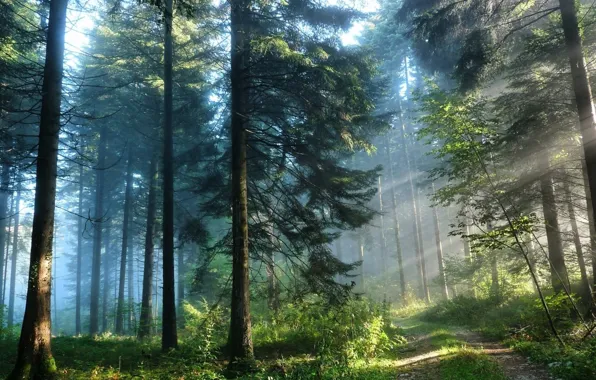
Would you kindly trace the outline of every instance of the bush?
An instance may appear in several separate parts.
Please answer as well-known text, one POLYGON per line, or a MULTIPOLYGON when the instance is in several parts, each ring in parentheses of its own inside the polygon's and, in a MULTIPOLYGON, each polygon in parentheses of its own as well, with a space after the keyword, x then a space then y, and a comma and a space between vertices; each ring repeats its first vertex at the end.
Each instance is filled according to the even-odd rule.
POLYGON ((228 319, 224 317, 223 309, 218 306, 210 308, 207 302, 204 300, 197 308, 186 302, 183 307, 185 322, 185 331, 187 335, 184 341, 184 348, 190 351, 193 357, 201 361, 215 360, 217 348, 225 344, 229 323, 228 319))

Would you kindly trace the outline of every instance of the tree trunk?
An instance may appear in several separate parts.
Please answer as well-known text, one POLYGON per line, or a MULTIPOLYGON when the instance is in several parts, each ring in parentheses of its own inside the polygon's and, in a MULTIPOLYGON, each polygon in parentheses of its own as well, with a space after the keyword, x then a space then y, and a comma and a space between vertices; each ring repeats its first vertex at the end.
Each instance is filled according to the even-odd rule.
POLYGON ((250 311, 248 225, 247 159, 247 136, 249 101, 248 67, 250 43, 248 23, 250 0, 231 0, 231 112, 232 168, 232 218, 233 248, 231 322, 229 342, 230 346, 230 362, 252 360, 253 352, 250 311))
POLYGON ((563 190, 565 194, 568 212, 572 233, 573 240, 577 256, 581 279, 581 288, 580 293, 584 306, 589 309, 593 309, 592 289, 590 283, 587 272, 580 237, 576 219, 571 190, 567 178, 563 178, 563 190))
POLYGON ((122 229, 122 236, 121 253, 119 282, 115 332, 120 335, 124 334, 125 292, 125 288, 128 248, 129 241, 128 237, 129 233, 131 205, 132 199, 133 176, 132 169, 133 155, 132 148, 129 146, 128 156, 126 182, 124 206, 124 211, 122 229))
POLYGON ((585 159, 583 159, 583 153, 582 155, 582 174, 584 186, 584 190, 586 198, 587 216, 589 226, 590 240, 590 254, 592 269, 592 284, 596 287, 596 226, 595 222, 592 198, 591 197, 589 181, 585 159))
POLYGON ((393 222, 396 247, 396 251, 400 284, 400 293, 402 301, 405 300, 406 294, 406 285, 403 264, 403 259, 400 235, 400 230, 399 219, 397 209, 397 197, 395 189, 396 185, 394 176, 392 156, 389 148, 389 144, 385 145, 389 165, 390 185, 391 189, 392 211, 393 222))
POLYGON ((132 335, 136 334, 135 329, 135 324, 136 316, 135 312, 134 281, 134 248, 133 244, 134 228, 134 216, 132 208, 132 203, 133 197, 131 193, 129 209, 128 241, 127 243, 128 247, 127 258, 127 297, 127 332, 132 335))
POLYGON ((430 297, 425 273, 422 242, 422 237, 418 206, 416 201, 417 197, 417 193, 414 187, 414 182, 412 176, 412 166, 410 161, 408 145, 405 133, 405 125, 401 119, 401 134, 405 157, 410 192, 412 205, 412 215, 413 231, 418 274, 419 286, 419 296, 427 302, 430 302, 430 297))
POLYGON ((93 249, 91 281, 90 319, 90 334, 95 336, 99 331, 99 301, 100 285, 101 263, 101 253, 104 211, 103 208, 104 195, 105 169, 107 137, 107 127, 103 125, 100 136, 98 155, 98 168, 96 174, 96 190, 93 249))
POLYGON ((360 263, 359 267, 360 289, 360 293, 364 293, 366 289, 365 281, 364 266, 364 251, 365 249, 364 244, 364 240, 361 233, 359 233, 358 236, 358 256, 360 263))
POLYGON ((178 326, 183 329, 184 327, 184 316, 183 307, 185 296, 185 281, 186 271, 184 255, 185 251, 181 248, 178 253, 178 315, 178 326))
POLYGON ((163 273, 162 350, 166 351, 177 347, 176 305, 175 300, 174 225, 174 191, 173 146, 173 81, 172 77, 173 65, 173 39, 172 34, 173 12, 172 0, 165 0, 165 38, 164 61, 164 141, 163 168, 164 173, 163 208, 163 273))
POLYGON ((567 271, 564 259, 563 246, 561 239, 558 219, 558 215, 555 198, 552 175, 549 165, 548 153, 545 151, 540 159, 539 168, 542 175, 540 181, 543 211, 545 223, 551 272, 551 280, 554 291, 559 292, 569 285, 567 271))
POLYGON ((30 265, 25 313, 20 338, 16 363, 8 379, 51 379, 56 377, 57 369, 51 351, 51 336, 50 332, 51 320, 51 268, 58 153, 58 144, 60 124, 60 109, 64 53, 64 38, 66 18, 67 0, 51 0, 42 91, 42 104, 39 135, 38 152, 36 163, 36 187, 31 242, 30 265))
MULTIPOLYGON (((436 206, 432 208, 433 210, 435 237, 437 254, 440 286, 443 298, 448 300, 449 296, 445 272, 444 262, 443 251, 440 233, 440 226, 438 212, 436 206)), ((435 185, 433 181, 432 186, 433 195, 435 192, 435 185)))
POLYGON ((109 299, 110 281, 111 271, 112 273, 111 264, 111 221, 107 221, 105 236, 103 266, 104 270, 102 304, 102 332, 108 332, 108 319, 109 299))
POLYGON ((13 237, 13 241, 11 263, 11 274, 9 294, 8 315, 8 326, 11 327, 14 322, 14 310, 16 279, 17 262, 18 254, 18 243, 20 207, 21 189, 20 181, 17 185, 17 193, 15 205, 15 222, 13 237))
POLYGON ((280 247, 279 241, 274 234, 273 224, 270 223, 268 227, 269 238, 271 243, 272 250, 268 252, 265 262, 268 287, 268 308, 277 314, 280 306, 279 295, 279 291, 277 279, 276 268, 275 253, 280 247))
POLYGON ((153 237, 154 231, 156 210, 157 176, 157 155, 154 154, 151 159, 149 177, 150 178, 148 199, 146 229, 144 256, 144 263, 143 282, 142 299, 140 321, 138 333, 138 338, 143 339, 149 336, 152 330, 152 307, 154 264, 154 244, 153 237))
POLYGON ((7 216, 9 222, 6 231, 6 247, 4 256, 5 258, 4 262, 3 275, 3 282, 1 287, 0 300, 0 305, 6 305, 6 290, 8 278, 8 266, 10 247, 11 234, 10 232, 12 228, 12 222, 14 218, 14 206, 15 198, 13 193, 11 197, 11 202, 9 212, 7 216))
MULTIPOLYGON (((575 101, 578 112, 583 143, 586 173, 589 186, 588 209, 589 216, 593 219, 596 212, 596 202, 592 202, 596 197, 596 121, 589 76, 585 62, 575 0, 559 0, 562 25, 570 64, 575 101)), ((592 262, 594 281, 596 285, 596 258, 594 254, 596 250, 596 231, 591 227, 592 262)))
POLYGON ((380 175, 378 178, 378 191, 379 201, 380 221, 381 257, 382 269, 382 273, 384 277, 386 277, 387 271, 386 247, 387 245, 385 234, 385 230, 383 210, 383 196, 382 179, 380 175))
POLYGON ((0 175, 0 301, 4 302, 4 294, 5 274, 4 270, 6 257, 5 256, 5 245, 8 240, 7 225, 8 201, 10 190, 9 192, 10 178, 10 171, 11 167, 10 163, 7 162, 2 165, 2 172, 0 175))
MULTIPOLYGON (((464 256, 466 260, 469 264, 473 264, 473 259, 471 254, 471 250, 468 235, 469 237, 470 233, 469 221, 466 217, 465 235, 467 236, 463 237, 464 256)), ((472 297, 475 298, 477 297, 475 284, 473 282, 470 290, 471 290, 472 297)))
POLYGON ((77 238, 76 277, 76 285, 75 326, 75 332, 77 336, 81 334, 81 301, 82 259, 82 241, 84 229, 83 218, 83 193, 84 189, 83 176, 83 165, 79 165, 79 184, 78 205, 78 209, 77 238))
POLYGON ((54 233, 53 246, 54 244, 53 253, 53 271, 54 269, 53 277, 52 294, 53 298, 54 318, 52 321, 52 331, 53 335, 58 335, 59 326, 57 312, 58 312, 57 305, 57 257, 57 251, 58 229, 55 222, 54 229, 54 233))

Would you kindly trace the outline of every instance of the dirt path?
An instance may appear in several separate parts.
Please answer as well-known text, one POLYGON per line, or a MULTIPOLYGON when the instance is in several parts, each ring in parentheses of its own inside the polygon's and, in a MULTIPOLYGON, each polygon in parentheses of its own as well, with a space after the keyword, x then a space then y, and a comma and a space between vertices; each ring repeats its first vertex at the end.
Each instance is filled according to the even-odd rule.
MULTIPOLYGON (((512 380, 555 380, 543 366, 531 363, 523 356, 497 342, 491 341, 476 333, 460 329, 426 324, 417 321, 404 320, 396 322, 404 327, 409 343, 402 351, 396 365, 398 369, 398 379, 428 380, 435 379, 442 379, 441 368, 441 362, 452 358, 463 349, 486 355, 499 365, 506 378, 512 380)), ((482 380, 482 376, 477 379, 482 380)))

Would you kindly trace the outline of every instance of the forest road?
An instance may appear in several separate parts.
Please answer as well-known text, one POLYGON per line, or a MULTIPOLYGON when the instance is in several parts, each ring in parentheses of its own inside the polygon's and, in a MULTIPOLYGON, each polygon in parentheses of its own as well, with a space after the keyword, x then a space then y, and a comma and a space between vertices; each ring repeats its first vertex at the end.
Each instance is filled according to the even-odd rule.
POLYGON ((397 379, 420 380, 440 380, 444 379, 479 380, 557 380, 554 376, 550 375, 546 367, 531 362, 522 355, 499 343, 488 339, 477 333, 462 329, 458 327, 441 326, 410 319, 400 319, 395 322, 404 329, 408 344, 401 349, 400 358, 396 363, 398 371, 397 379), (459 359, 458 364, 453 364, 454 359, 459 359), (458 368, 453 371, 454 366, 458 368))

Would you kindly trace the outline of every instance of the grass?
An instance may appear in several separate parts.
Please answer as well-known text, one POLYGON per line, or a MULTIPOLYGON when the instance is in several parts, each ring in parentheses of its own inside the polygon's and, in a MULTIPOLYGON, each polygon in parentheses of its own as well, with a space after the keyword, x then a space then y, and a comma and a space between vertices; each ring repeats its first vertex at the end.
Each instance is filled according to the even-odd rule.
POLYGON ((497 363, 487 355, 478 352, 474 350, 464 349, 456 354, 440 361, 439 367, 440 379, 445 380, 474 380, 478 379, 489 380, 506 380, 507 378, 499 364, 497 363))

